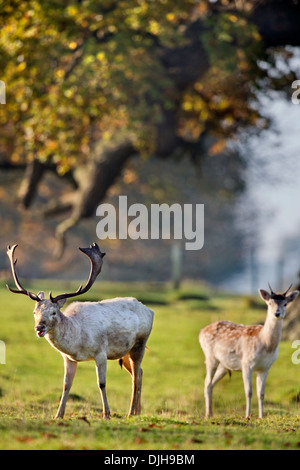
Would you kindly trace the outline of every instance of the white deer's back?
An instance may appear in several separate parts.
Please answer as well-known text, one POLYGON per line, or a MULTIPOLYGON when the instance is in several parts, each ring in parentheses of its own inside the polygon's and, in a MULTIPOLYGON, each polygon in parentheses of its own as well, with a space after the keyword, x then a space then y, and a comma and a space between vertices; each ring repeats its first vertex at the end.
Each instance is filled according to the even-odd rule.
POLYGON ((68 326, 65 339, 69 336, 72 343, 76 337, 76 341, 72 348, 68 340, 68 348, 73 349, 82 353, 82 358, 78 356, 76 360, 84 360, 83 357, 89 356, 93 359, 100 350, 106 352, 108 359, 116 359, 127 353, 139 338, 147 337, 151 332, 154 314, 153 311, 134 298, 129 297, 125 298, 117 298, 106 300, 99 302, 74 302, 69 305, 64 312, 64 316, 68 320, 68 326), (68 329, 70 333, 68 336, 68 329))
POLYGON ((126 324, 126 329, 133 323, 139 322, 141 328, 149 326, 149 322, 152 326, 153 315, 154 315, 153 311, 144 305, 136 299, 132 297, 125 297, 121 298, 117 297, 117 298, 103 300, 99 302, 73 302, 68 306, 64 312, 65 317, 83 319, 86 321, 98 322, 99 321, 104 322, 108 319, 110 324, 114 320, 118 322, 119 326, 121 322, 126 324))

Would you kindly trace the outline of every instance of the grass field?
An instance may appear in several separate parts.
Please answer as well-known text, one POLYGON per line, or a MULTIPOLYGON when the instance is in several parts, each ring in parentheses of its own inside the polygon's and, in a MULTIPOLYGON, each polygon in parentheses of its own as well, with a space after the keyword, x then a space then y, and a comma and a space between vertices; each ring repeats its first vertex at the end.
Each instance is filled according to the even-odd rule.
MULTIPOLYGON (((250 324, 264 321, 266 309, 256 305, 247 298, 214 293, 213 297, 202 286, 188 285, 176 293, 164 286, 155 285, 99 283, 95 285, 86 300, 132 295, 143 301, 155 311, 155 321, 143 363, 144 372, 142 402, 142 416, 127 418, 131 392, 131 378, 125 370, 121 370, 117 361, 108 361, 107 392, 113 419, 104 422, 101 417, 101 402, 96 382, 95 366, 93 362, 79 364, 66 411, 65 420, 54 420, 62 389, 63 371, 63 359, 45 340, 36 337, 32 312, 34 304, 28 297, 10 294, 1 284, 0 340, 4 341, 6 346, 6 364, 0 364, 0 449, 87 449, 130 450, 135 449, 166 450, 237 449, 300 449, 300 411, 299 407, 300 367, 292 363, 291 356, 294 351, 289 342, 281 343, 279 357, 271 370, 267 381, 265 404, 266 418, 259 420, 257 416, 257 402, 254 388, 252 415, 250 421, 244 418, 245 402, 241 373, 234 373, 231 378, 225 377, 214 389, 214 418, 204 420, 203 384, 205 375, 204 358, 198 342, 198 331, 210 322, 225 319, 250 324)), ((69 287, 49 281, 30 285, 33 291, 53 289, 55 294, 69 287)))

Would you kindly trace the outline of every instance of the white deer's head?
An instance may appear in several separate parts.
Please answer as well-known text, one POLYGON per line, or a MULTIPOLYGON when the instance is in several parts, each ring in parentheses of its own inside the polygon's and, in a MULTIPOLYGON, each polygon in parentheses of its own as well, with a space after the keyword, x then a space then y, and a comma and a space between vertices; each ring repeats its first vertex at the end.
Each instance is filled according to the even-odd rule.
POLYGON ((60 310, 63 306, 67 299, 62 299, 56 302, 52 302, 51 299, 45 299, 44 292, 39 292, 37 296, 41 299, 35 304, 34 312, 35 326, 36 333, 38 337, 43 337, 49 332, 54 329, 59 322, 61 318, 61 314, 60 310))
POLYGON ((21 285, 16 272, 16 264, 17 260, 14 260, 14 252, 17 246, 18 245, 8 246, 7 253, 10 260, 12 272, 17 289, 17 290, 7 287, 12 293, 20 293, 28 296, 36 302, 34 311, 35 321, 35 329, 39 337, 42 337, 55 327, 62 317, 60 310, 64 304, 67 298, 77 296, 86 292, 91 288, 101 270, 105 253, 101 253, 99 246, 95 243, 87 248, 78 248, 90 258, 91 266, 90 276, 84 288, 82 284, 76 292, 61 294, 53 298, 51 291, 49 295, 49 299, 45 299, 45 295, 43 291, 36 294, 26 290, 21 285))

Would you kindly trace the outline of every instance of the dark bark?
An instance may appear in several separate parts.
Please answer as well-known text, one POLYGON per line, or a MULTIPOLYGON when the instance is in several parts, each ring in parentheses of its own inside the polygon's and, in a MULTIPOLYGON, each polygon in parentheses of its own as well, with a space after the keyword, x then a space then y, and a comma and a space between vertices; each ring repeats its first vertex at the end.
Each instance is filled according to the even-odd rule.
POLYGON ((161 60, 168 73, 173 80, 179 90, 183 90, 188 86, 192 84, 203 76, 209 68, 210 64, 208 55, 201 40, 201 35, 205 29, 201 21, 199 20, 192 23, 187 29, 185 36, 188 42, 185 46, 171 49, 165 49, 161 51, 161 60))
POLYGON ((121 172, 130 157, 136 152, 134 147, 130 141, 126 141, 115 145, 103 148, 101 151, 97 151, 97 156, 89 162, 85 168, 79 168, 77 171, 77 178, 79 186, 76 203, 73 212, 73 216, 80 218, 86 218, 94 215, 99 202, 105 197, 107 191, 121 172))
MULTIPOLYGON (((0 163, 0 169, 7 170, 15 170, 25 168, 25 173, 18 192, 17 197, 17 201, 23 208, 28 209, 32 204, 38 190, 39 185, 42 180, 44 175, 47 171, 51 171, 57 175, 56 165, 52 164, 45 164, 36 159, 35 158, 32 162, 28 163, 26 167, 21 165, 19 166, 10 164, 4 160, 0 163)), ((72 171, 68 171, 60 178, 63 178, 70 183, 70 184, 74 189, 78 189, 78 182, 74 179, 72 171)), ((49 204, 53 206, 53 202, 49 204)))
POLYGON ((158 124, 156 134, 155 155, 160 158, 166 158, 170 157, 176 148, 178 144, 179 140, 176 134, 176 113, 172 110, 167 110, 163 109, 162 114, 163 118, 161 123, 158 124))
POLYGON ((289 45, 296 46, 300 45, 300 4, 298 0, 273 0, 269 1, 259 2, 252 15, 251 16, 251 21, 257 26, 266 47, 272 47, 289 45))
POLYGON ((99 204, 104 198, 108 190, 112 185, 121 173, 129 158, 137 152, 130 141, 126 140, 117 144, 95 149, 96 156, 88 162, 86 166, 77 168, 74 176, 78 182, 78 189, 74 196, 74 201, 71 214, 68 218, 58 225, 56 233, 58 244, 56 252, 56 256, 61 256, 64 249, 66 240, 65 238, 66 232, 76 225, 81 219, 90 217, 94 215, 99 204))
POLYGON ((73 193, 68 193, 64 195, 57 199, 58 198, 56 198, 52 200, 42 209, 40 214, 39 215, 44 218, 46 218, 60 215, 61 214, 69 213, 71 212, 74 205, 75 197, 76 195, 76 191, 71 192, 73 193))
POLYGON ((24 208, 28 208, 31 204, 33 200, 37 190, 39 184, 44 174, 45 170, 45 166, 39 160, 35 159, 27 165, 24 177, 19 190, 17 198, 18 201, 24 208))

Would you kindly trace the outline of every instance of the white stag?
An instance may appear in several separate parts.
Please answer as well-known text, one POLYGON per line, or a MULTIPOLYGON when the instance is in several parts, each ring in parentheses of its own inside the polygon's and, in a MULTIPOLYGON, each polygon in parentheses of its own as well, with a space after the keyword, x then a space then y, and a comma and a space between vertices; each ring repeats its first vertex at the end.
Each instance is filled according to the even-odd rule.
POLYGON ((50 293, 50 299, 46 299, 43 292, 35 294, 26 290, 21 286, 16 272, 14 254, 17 245, 8 246, 7 253, 10 260, 12 272, 17 289, 12 289, 7 286, 10 291, 27 295, 36 302, 34 312, 36 333, 38 337, 45 337, 50 344, 61 353, 64 359, 65 370, 63 392, 57 413, 55 418, 63 418, 67 400, 77 368, 77 363, 81 361, 95 360, 98 385, 101 393, 103 408, 103 418, 110 419, 110 413, 106 393, 106 376, 107 360, 119 359, 120 365, 125 367, 132 376, 132 396, 129 415, 139 414, 141 410, 141 398, 142 374, 141 363, 144 355, 146 344, 152 328, 154 312, 134 298, 118 298, 96 302, 72 302, 62 314, 61 309, 67 299, 87 292, 92 286, 101 270, 105 253, 101 253, 99 246, 95 243, 88 248, 79 249, 90 258, 91 264, 90 276, 85 287, 80 286, 76 292, 62 294, 55 297, 50 293))
POLYGON ((257 325, 247 326, 226 321, 219 321, 211 324, 200 331, 199 340, 205 356, 206 368, 206 374, 204 390, 206 410, 206 417, 212 416, 212 391, 215 384, 229 372, 236 370, 242 371, 246 401, 246 417, 250 417, 252 390, 252 374, 254 370, 257 374, 256 384, 259 407, 259 417, 262 418, 264 413, 263 407, 265 384, 267 376, 271 366, 277 358, 282 328, 282 321, 286 315, 286 305, 297 298, 299 291, 295 291, 287 295, 291 285, 284 294, 277 294, 270 289, 270 293, 262 289, 259 290, 261 296, 268 306, 267 316, 264 325, 257 325))

